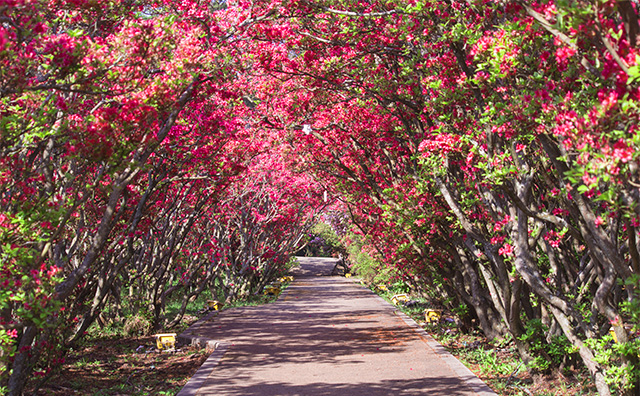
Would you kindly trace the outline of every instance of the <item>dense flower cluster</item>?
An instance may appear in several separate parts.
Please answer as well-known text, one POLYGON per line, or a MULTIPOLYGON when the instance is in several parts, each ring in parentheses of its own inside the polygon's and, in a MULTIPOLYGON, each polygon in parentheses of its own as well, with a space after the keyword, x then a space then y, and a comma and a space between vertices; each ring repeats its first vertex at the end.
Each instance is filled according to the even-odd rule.
MULTIPOLYGON (((638 229, 630 221, 638 217, 638 125, 640 95, 637 40, 638 28, 636 4, 628 1, 591 4, 550 2, 445 2, 427 1, 341 3, 336 1, 313 3, 295 1, 281 17, 295 16, 282 40, 259 46, 283 61, 270 66, 257 90, 263 106, 258 106, 264 125, 278 130, 314 168, 319 178, 330 184, 346 205, 358 233, 366 234, 374 256, 399 271, 407 282, 438 291, 452 310, 464 304, 470 309, 464 321, 477 323, 489 337, 510 334, 524 360, 534 365, 540 353, 524 340, 526 322, 542 320, 547 333, 539 339, 565 336, 590 371, 601 395, 635 383, 635 378, 615 379, 616 364, 601 363, 596 346, 614 317, 633 320, 635 314, 620 315, 626 300, 635 300, 634 287, 621 288, 639 276, 638 229), (576 298, 594 309, 577 310, 576 298)), ((633 370, 634 358, 619 356, 620 364, 633 370)), ((630 340, 617 326, 618 340, 630 340)), ((285 28, 281 19, 269 28, 285 28)))
POLYGON ((584 362, 602 395, 635 386, 636 377, 610 378, 618 363, 625 373, 638 373, 637 358, 618 353, 615 364, 596 356, 611 324, 621 344, 632 342, 623 325, 639 316, 633 309, 640 270, 638 238, 640 85, 637 9, 631 1, 558 2, 406 0, 397 2, 279 1, 115 1, 104 4, 82 1, 0 0, 0 242, 2 246, 0 341, 3 371, 0 380, 18 396, 31 372, 46 373, 46 363, 60 358, 53 351, 78 338, 112 299, 128 289, 137 307, 144 306, 157 326, 167 297, 185 292, 184 304, 211 284, 220 286, 228 298, 256 291, 280 270, 319 209, 337 198, 343 206, 325 217, 340 235, 348 234, 344 213, 367 245, 362 248, 412 285, 436 291, 446 308, 467 307, 461 320, 467 327, 475 323, 489 337, 510 335, 523 359, 533 365, 541 351, 526 340, 525 324, 542 322, 540 340, 567 337, 567 355, 584 362))
POLYGON ((229 300, 257 292, 285 269, 289 257, 324 203, 314 180, 286 163, 296 163, 282 141, 267 137, 263 130, 250 127, 253 106, 242 99, 248 89, 241 61, 243 29, 255 22, 251 3, 239 2, 220 7, 196 1, 165 2, 117 1, 101 4, 83 1, 0 0, 0 247, 0 389, 8 389, 10 395, 20 395, 32 375, 43 376, 62 359, 66 347, 80 338, 97 319, 112 320, 136 309, 151 322, 149 330, 177 324, 188 305, 201 291, 213 289, 229 300), (177 317, 165 318, 165 306, 170 299, 183 304, 177 317), (117 317, 102 317, 107 310, 117 317))

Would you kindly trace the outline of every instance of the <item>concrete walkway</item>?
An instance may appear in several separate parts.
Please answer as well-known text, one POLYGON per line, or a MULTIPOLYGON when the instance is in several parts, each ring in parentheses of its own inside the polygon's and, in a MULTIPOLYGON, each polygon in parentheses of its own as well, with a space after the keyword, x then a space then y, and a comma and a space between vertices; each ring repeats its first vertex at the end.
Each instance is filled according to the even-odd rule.
POLYGON ((295 280, 275 303, 262 306, 231 309, 201 320, 181 335, 183 339, 216 340, 218 348, 177 396, 212 395, 411 395, 495 395, 487 386, 447 352, 410 319, 371 291, 348 278, 328 276, 335 263, 332 259, 300 258, 301 267, 297 271, 295 280))

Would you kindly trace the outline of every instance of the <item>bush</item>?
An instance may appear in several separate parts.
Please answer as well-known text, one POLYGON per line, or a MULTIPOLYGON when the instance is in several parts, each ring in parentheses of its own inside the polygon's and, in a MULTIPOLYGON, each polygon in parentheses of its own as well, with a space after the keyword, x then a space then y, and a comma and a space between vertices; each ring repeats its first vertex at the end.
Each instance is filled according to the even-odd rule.
POLYGON ((138 314, 127 317, 124 324, 123 331, 126 336, 130 336, 147 335, 152 330, 151 321, 140 314, 138 314))
POLYGON ((565 358, 575 352, 565 335, 553 335, 547 336, 548 328, 544 325, 540 319, 534 319, 527 322, 526 333, 519 338, 528 344, 532 355, 534 359, 529 363, 529 367, 533 370, 541 372, 548 372, 552 369, 560 366, 565 358))
POLYGON ((389 286, 396 283, 399 278, 399 273, 397 269, 390 267, 379 261, 370 254, 368 247, 362 237, 354 234, 349 234, 347 237, 348 242, 346 250, 351 267, 351 271, 357 274, 365 283, 372 284, 383 284, 389 286))
POLYGON ((316 257, 334 257, 341 253, 344 254, 346 250, 340 238, 329 224, 323 222, 319 222, 311 230, 309 236, 310 239, 308 245, 299 254, 316 257))

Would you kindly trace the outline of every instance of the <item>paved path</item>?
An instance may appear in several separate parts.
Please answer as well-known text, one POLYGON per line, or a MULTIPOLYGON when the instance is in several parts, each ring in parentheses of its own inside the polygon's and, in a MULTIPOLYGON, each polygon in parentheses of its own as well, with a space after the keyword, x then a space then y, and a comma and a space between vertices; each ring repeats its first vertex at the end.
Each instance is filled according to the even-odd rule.
POLYGON ((262 306, 231 309, 197 323, 184 333, 189 337, 197 336, 220 341, 219 347, 177 396, 234 395, 364 395, 368 396, 379 395, 495 395, 490 389, 408 318, 371 291, 348 278, 328 276, 336 261, 328 259, 300 258, 301 268, 297 269, 296 279, 285 291, 277 302, 262 306))

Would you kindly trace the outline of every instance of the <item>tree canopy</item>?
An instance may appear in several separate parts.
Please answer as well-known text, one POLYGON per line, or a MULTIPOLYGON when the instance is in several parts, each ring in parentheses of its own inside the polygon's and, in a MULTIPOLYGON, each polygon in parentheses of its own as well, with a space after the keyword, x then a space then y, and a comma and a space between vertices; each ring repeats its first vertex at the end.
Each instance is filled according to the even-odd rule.
POLYGON ((130 289, 131 300, 150 317, 154 327, 169 325, 163 311, 168 297, 183 295, 182 314, 190 299, 215 284, 228 299, 257 292, 280 273, 325 206, 337 202, 372 256, 417 289, 428 289, 446 307, 456 311, 467 326, 477 325, 487 337, 510 337, 531 369, 545 370, 558 363, 548 353, 555 340, 564 339, 563 356, 583 362, 601 395, 633 391, 638 379, 638 319, 640 192, 638 119, 640 95, 637 4, 631 1, 405 0, 394 1, 292 0, 264 1, 92 1, 0 0, 0 32, 0 387, 19 396, 32 373, 43 377, 104 310, 130 289), (611 328, 618 342, 610 353, 611 328))

